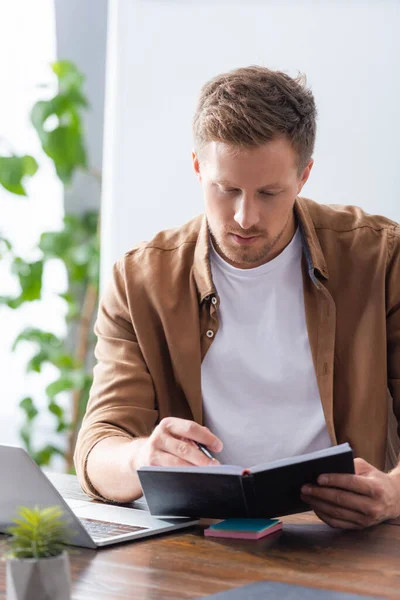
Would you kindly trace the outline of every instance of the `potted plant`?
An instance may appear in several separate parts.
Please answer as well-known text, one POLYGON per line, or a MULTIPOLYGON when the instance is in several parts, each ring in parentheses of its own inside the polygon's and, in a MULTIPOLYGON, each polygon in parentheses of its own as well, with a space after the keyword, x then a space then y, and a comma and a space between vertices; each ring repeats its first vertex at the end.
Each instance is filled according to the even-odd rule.
POLYGON ((20 507, 17 513, 18 517, 13 520, 14 525, 7 530, 11 537, 6 543, 8 550, 5 556, 6 560, 6 578, 7 600, 70 600, 70 593, 71 589, 70 576, 69 556, 65 549, 65 545, 70 537, 63 516, 63 512, 59 506, 54 506, 45 508, 34 508, 20 507))

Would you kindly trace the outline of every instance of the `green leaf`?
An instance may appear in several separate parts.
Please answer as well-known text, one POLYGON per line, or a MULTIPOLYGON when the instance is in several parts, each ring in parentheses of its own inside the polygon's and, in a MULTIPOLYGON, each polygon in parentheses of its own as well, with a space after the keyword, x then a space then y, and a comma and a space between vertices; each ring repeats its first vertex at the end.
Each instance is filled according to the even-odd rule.
POLYGON ((70 306, 67 313, 65 317, 67 322, 67 323, 71 323, 72 321, 76 321, 80 316, 80 308, 78 304, 77 304, 73 306, 70 306))
POLYGON ((81 313, 81 306, 72 293, 66 293, 64 294, 59 294, 60 297, 67 301, 68 305, 68 310, 65 317, 67 322, 68 322, 79 317, 81 313))
POLYGON ((57 433, 61 433, 69 429, 70 427, 70 426, 67 422, 63 421, 60 421, 57 426, 56 431, 57 433))
POLYGON ((57 76, 59 80, 60 89, 63 91, 68 90, 72 88, 81 88, 82 85, 85 79, 83 75, 71 61, 63 60, 52 63, 52 70, 57 76))
POLYGON ((68 292, 58 294, 60 295, 58 296, 63 299, 69 304, 73 303, 76 301, 75 297, 72 293, 71 291, 66 291, 68 292))
POLYGON ((62 354, 53 357, 52 362, 55 366, 61 370, 68 370, 73 369, 77 367, 76 363, 76 359, 70 354, 66 354, 62 353, 62 354))
POLYGON ((80 168, 87 169, 87 155, 83 137, 82 111, 88 107, 88 102, 81 89, 84 81, 84 77, 74 64, 68 61, 58 61, 51 66, 58 79, 58 93, 51 99, 37 102, 31 112, 31 120, 39 136, 43 149, 53 161, 58 175, 65 184, 69 184, 75 171, 80 168), (51 127, 49 117, 56 117, 56 126, 51 127))
POLYGON ((48 359, 48 355, 45 351, 40 351, 32 357, 28 362, 27 364, 26 371, 27 373, 32 372, 36 372, 40 374, 43 363, 47 361, 48 359))
POLYGON ((12 309, 16 309, 20 307, 23 303, 23 300, 19 297, 15 298, 8 296, 0 296, 0 305, 5 305, 12 309))
POLYGON ((67 391, 75 389, 80 390, 85 386, 86 378, 86 373, 80 369, 76 369, 68 372, 64 372, 58 379, 47 386, 46 391, 47 396, 52 399, 58 394, 64 391, 67 391))
POLYGON ((51 103, 47 101, 37 101, 31 111, 31 121, 36 130, 40 133, 42 132, 43 125, 52 113, 51 103))
POLYGON ((27 175, 31 176, 35 175, 38 169, 38 165, 36 161, 33 157, 29 155, 26 155, 22 157, 24 169, 24 174, 27 175))
POLYGON ((58 394, 64 391, 68 391, 74 388, 74 384, 71 378, 67 376, 61 376, 61 377, 46 387, 46 393, 49 398, 52 399, 58 394))
POLYGON ((26 196, 26 192, 22 182, 25 177, 34 175, 36 173, 38 166, 34 158, 28 155, 22 156, 13 155, 9 157, 0 156, 0 184, 7 190, 15 194, 26 196))
POLYGON ((49 411, 56 416, 58 420, 62 420, 64 416, 64 412, 63 408, 53 401, 51 401, 48 406, 49 411))
POLYGON ((38 414, 38 411, 31 397, 25 397, 24 399, 20 401, 19 405, 24 411, 27 417, 28 421, 28 422, 32 422, 38 414))
POLYGON ((79 167, 86 168, 87 164, 86 150, 83 146, 81 132, 73 127, 60 126, 53 130, 42 134, 42 143, 43 149, 49 157, 53 159, 56 169, 57 174, 64 183, 69 184, 75 170, 79 167))
POLYGON ((25 328, 17 337, 13 344, 12 349, 14 351, 20 342, 24 341, 37 343, 42 349, 42 351, 46 351, 48 353, 55 351, 59 351, 63 346, 63 341, 53 333, 44 331, 37 328, 25 328))
POLYGON ((85 231, 86 231, 92 235, 97 235, 98 226, 99 212, 94 210, 90 210, 85 212, 82 216, 82 220, 85 231))
POLYGON ((12 245, 10 241, 0 235, 0 260, 2 260, 6 255, 7 254, 12 251, 12 245))
POLYGON ((19 432, 20 437, 23 442, 26 449, 31 456, 32 454, 31 440, 32 430, 31 425, 29 421, 28 422, 24 424, 21 428, 19 432))
POLYGON ((50 444, 45 446, 45 447, 38 451, 33 453, 32 458, 34 459, 38 466, 44 466, 49 465, 51 460, 54 455, 58 455, 64 457, 64 453, 63 450, 50 444))
POLYGON ((68 354, 64 354, 64 351, 60 352, 56 349, 49 351, 44 349, 32 357, 27 366, 27 372, 41 372, 41 368, 44 363, 48 363, 52 364, 61 370, 65 369, 67 370, 71 369, 76 368, 75 359, 72 355, 68 354))
POLYGON ((65 342, 54 334, 35 328, 26 328, 17 337, 12 346, 13 352, 21 342, 35 343, 39 349, 27 363, 27 372, 40 372, 44 363, 49 363, 55 366, 59 369, 68 371, 76 369, 77 365, 74 356, 66 351, 65 342))
MULTIPOLYGON (((99 241, 97 233, 98 225, 98 211, 89 211, 81 215, 66 214, 64 218, 64 229, 59 232, 48 232, 42 235, 40 242, 40 248, 44 255, 45 260, 56 257, 62 259, 68 272, 70 284, 77 284, 82 287, 91 282, 98 290, 100 260, 99 241)), ((71 294, 63 296, 69 303, 67 321, 76 318, 80 313, 81 307, 76 299, 81 297, 81 293, 71 294)))
POLYGON ((23 303, 41 299, 43 268, 43 262, 42 260, 31 263, 25 261, 21 258, 17 257, 12 262, 11 271, 18 277, 21 290, 20 295, 6 303, 12 308, 18 308, 23 303))
POLYGON ((39 246, 43 253, 46 259, 57 258, 64 259, 66 254, 69 250, 73 242, 73 238, 64 230, 59 232, 46 232, 41 235, 39 246))
POLYGON ((19 514, 21 515, 22 519, 26 521, 26 523, 21 522, 21 519, 16 519, 16 523, 23 526, 28 524, 33 525, 37 525, 39 521, 40 516, 39 518, 38 510, 36 509, 32 510, 28 508, 24 507, 20 507, 19 510, 19 514))

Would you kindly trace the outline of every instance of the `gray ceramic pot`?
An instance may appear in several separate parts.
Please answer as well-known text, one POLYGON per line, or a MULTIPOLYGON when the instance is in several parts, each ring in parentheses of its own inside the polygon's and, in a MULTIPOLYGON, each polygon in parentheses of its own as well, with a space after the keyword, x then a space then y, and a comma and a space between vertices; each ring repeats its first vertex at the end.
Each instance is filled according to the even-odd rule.
POLYGON ((39 559, 8 559, 6 567, 6 582, 7 600, 70 600, 71 594, 71 587, 69 557, 67 552, 63 552, 61 555, 49 558, 39 559))

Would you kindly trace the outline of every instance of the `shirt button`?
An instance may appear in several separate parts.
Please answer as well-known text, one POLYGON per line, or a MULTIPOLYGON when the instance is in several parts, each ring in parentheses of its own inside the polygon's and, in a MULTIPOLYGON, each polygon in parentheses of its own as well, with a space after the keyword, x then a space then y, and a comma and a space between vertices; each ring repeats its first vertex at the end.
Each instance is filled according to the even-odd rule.
POLYGON ((213 295, 211 302, 212 300, 212 304, 214 305, 218 304, 216 303, 218 302, 216 297, 214 296, 213 295))
POLYGON ((204 300, 205 299, 207 301, 208 301, 210 297, 209 295, 205 296, 204 300))
POLYGON ((214 331, 212 330, 208 330, 206 333, 207 337, 212 338, 214 335, 214 331))

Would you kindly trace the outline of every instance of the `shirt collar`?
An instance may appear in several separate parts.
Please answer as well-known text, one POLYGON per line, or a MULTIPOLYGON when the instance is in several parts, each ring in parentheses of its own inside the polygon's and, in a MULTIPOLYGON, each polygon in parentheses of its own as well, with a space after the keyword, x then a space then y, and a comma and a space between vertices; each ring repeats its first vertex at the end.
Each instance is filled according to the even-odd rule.
MULTIPOLYGON (((328 279, 329 275, 326 263, 313 221, 304 198, 297 197, 295 202, 294 209, 301 235, 303 248, 304 253, 307 261, 309 273, 313 277, 316 272, 326 279, 328 279)), ((194 254, 194 277, 199 292, 200 302, 216 292, 211 273, 209 256, 210 252, 210 246, 208 226, 205 214, 203 216, 194 254)))
POLYGON ((194 253, 194 275, 201 302, 209 296, 216 293, 215 287, 212 279, 209 256, 210 252, 210 246, 208 226, 205 215, 203 215, 202 221, 194 253))
POLYGON ((313 274, 316 272, 326 279, 330 278, 324 255, 317 235, 315 226, 313 221, 305 198, 297 197, 295 202, 294 209, 302 237, 303 249, 308 265, 309 272, 313 274))

